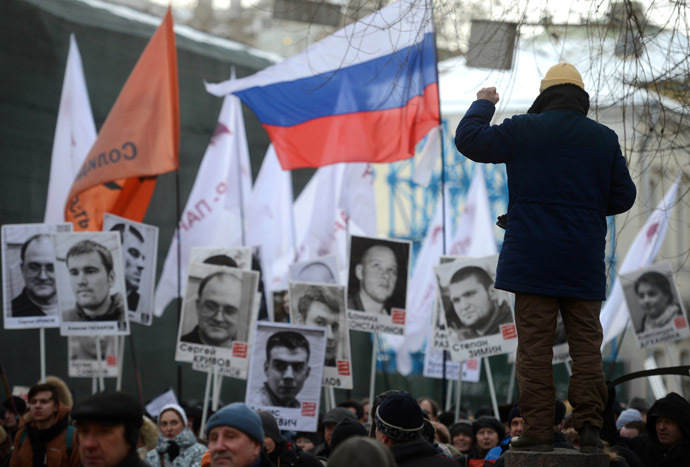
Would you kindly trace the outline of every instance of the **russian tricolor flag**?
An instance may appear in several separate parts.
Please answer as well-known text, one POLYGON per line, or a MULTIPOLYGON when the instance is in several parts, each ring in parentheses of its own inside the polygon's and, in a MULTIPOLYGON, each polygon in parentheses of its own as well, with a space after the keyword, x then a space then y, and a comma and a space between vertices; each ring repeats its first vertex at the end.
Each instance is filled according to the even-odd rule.
POLYGON ((218 96, 233 93, 252 109, 268 133, 284 169, 318 167, 339 162, 390 162, 412 157, 418 141, 440 122, 437 67, 431 7, 423 0, 399 0, 314 44, 301 53, 248 77, 205 86, 209 92, 218 96))

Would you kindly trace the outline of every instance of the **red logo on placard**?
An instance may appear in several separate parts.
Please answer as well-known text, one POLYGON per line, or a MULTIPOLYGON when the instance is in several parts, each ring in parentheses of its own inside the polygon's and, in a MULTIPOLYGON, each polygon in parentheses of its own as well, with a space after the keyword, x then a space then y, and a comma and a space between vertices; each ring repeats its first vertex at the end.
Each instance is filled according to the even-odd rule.
POLYGON ((117 359, 116 355, 107 355, 106 358, 106 365, 112 367, 117 366, 117 359))
POLYGON ((405 311, 401 309, 395 309, 395 307, 392 311, 392 322, 393 324, 397 324, 404 325, 405 323, 405 311))
POLYGON ((312 417, 316 416, 316 403, 312 402, 303 402, 302 404, 302 408, 301 415, 307 417, 312 417))
POLYGON ((476 359, 470 359, 465 362, 468 370, 477 370, 478 368, 478 360, 476 359))
POLYGON ((681 329, 687 327, 687 323, 686 320, 684 316, 681 316, 674 319, 675 328, 677 329, 681 329))
POLYGON ((349 376, 350 374, 350 361, 338 360, 337 363, 338 375, 345 376, 349 376))
POLYGON ((246 343, 240 342, 234 342, 233 345, 232 356, 238 358, 246 358, 247 356, 248 345, 246 343))
POLYGON ((508 324, 504 325, 501 325, 501 329, 502 335, 504 340, 507 340, 517 338, 517 333, 516 328, 514 324, 508 324))

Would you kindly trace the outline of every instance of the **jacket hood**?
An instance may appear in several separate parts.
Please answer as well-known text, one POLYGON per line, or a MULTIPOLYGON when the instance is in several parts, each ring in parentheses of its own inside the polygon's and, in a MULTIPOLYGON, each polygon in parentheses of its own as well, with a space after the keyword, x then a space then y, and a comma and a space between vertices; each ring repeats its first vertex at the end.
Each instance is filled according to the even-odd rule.
POLYGON ((657 443, 659 442, 656 433, 656 421, 658 417, 665 417, 677 423, 686 441, 690 441, 690 403, 677 393, 671 392, 666 396, 656 401, 649 410, 646 423, 647 431, 651 439, 657 443))
POLYGON ((62 404, 71 409, 74 404, 72 393, 66 383, 60 378, 56 376, 46 376, 44 383, 52 385, 57 388, 59 395, 59 399, 62 404))

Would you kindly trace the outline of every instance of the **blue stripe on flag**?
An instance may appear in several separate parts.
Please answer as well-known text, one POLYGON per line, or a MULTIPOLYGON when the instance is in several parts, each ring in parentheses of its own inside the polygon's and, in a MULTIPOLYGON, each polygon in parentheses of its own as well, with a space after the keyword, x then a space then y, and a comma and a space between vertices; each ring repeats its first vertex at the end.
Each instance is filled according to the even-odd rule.
POLYGON ((405 106, 411 98, 423 95, 426 87, 437 80, 433 33, 426 33, 423 41, 385 56, 344 68, 302 79, 246 89, 235 93, 247 105, 253 110, 262 124, 282 126, 292 126, 317 118, 359 112, 386 110, 405 106))

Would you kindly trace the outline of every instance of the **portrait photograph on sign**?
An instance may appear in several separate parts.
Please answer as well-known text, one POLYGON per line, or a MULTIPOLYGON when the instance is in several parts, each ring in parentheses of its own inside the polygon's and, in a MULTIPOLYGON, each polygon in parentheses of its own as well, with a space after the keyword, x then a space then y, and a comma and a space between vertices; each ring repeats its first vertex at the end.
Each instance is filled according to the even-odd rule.
POLYGON ((478 258, 463 257, 440 265, 434 268, 439 290, 444 320, 434 319, 435 326, 444 325, 446 329, 435 329, 433 334, 443 336, 438 340, 447 342, 451 357, 455 361, 464 361, 469 359, 502 354, 514 351, 517 346, 517 333, 515 325, 511 294, 494 288, 495 273, 498 255, 478 258))
POLYGON ((189 263, 199 263, 231 267, 243 270, 251 270, 252 262, 252 251, 251 247, 192 247, 190 250, 189 263))
POLYGON ((678 289, 673 276, 673 271, 670 263, 663 262, 620 276, 620 282, 637 340, 641 348, 647 348, 661 343, 672 342, 684 339, 690 336, 687 317, 678 289))
POLYGON ((126 303, 130 321, 145 325, 151 325, 154 305, 154 287, 156 272, 158 241, 158 227, 137 222, 107 213, 104 215, 103 232, 118 232, 121 238, 126 292, 126 303))
POLYGON ((52 235, 59 232, 72 232, 72 224, 7 224, 1 229, 4 325, 4 329, 19 329, 53 327, 58 327, 60 322, 58 303, 57 284, 55 274, 55 256, 52 235))
POLYGON ((347 323, 345 287, 338 285, 297 282, 289 282, 290 314, 290 322, 297 325, 316 326, 324 328, 326 332, 326 343, 323 378, 323 385, 345 389, 352 389, 352 378, 349 333, 347 323))
POLYGON ((359 236, 350 236, 350 248, 347 298, 348 322, 350 329, 365 332, 388 333, 402 336, 405 331, 407 284, 408 283, 411 242, 359 236))
POLYGON ((565 327, 560 310, 557 316, 557 322, 556 333, 554 341, 552 364, 561 363, 570 360, 569 347, 565 331, 565 327))
POLYGON ((119 232, 85 232, 81 233, 60 233, 53 235, 56 258, 56 275, 58 290, 58 302, 61 315, 60 334, 67 335, 87 336, 92 335, 129 335, 129 324, 126 306, 126 293, 121 245, 119 232))
POLYGON ((289 267, 289 276, 291 281, 298 282, 330 284, 339 284, 337 257, 334 255, 328 255, 312 260, 291 264, 289 267))
POLYGON ((179 361, 194 363, 199 370, 201 366, 211 367, 216 366, 223 369, 223 374, 242 379, 246 378, 250 330, 256 318, 257 291, 259 276, 258 272, 209 264, 190 263, 188 268, 187 287, 183 298, 182 313, 178 335, 175 359, 179 361))
POLYGON ((323 327, 303 326, 264 322, 257 322, 256 329, 252 345, 252 356, 247 385, 245 401, 253 410, 269 410, 276 419, 281 430, 316 432, 317 427, 326 343, 326 331, 323 327))
POLYGON ((68 375, 71 377, 93 377, 97 376, 112 377, 117 377, 118 369, 117 354, 118 356, 117 336, 68 336, 67 340, 68 344, 68 375), (100 356, 101 360, 99 365, 97 344, 100 339, 100 356))

